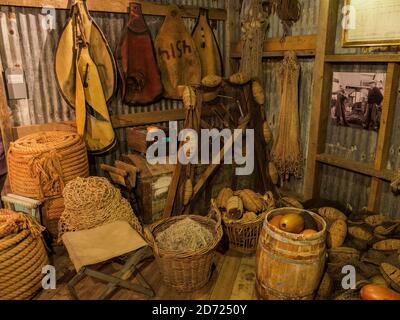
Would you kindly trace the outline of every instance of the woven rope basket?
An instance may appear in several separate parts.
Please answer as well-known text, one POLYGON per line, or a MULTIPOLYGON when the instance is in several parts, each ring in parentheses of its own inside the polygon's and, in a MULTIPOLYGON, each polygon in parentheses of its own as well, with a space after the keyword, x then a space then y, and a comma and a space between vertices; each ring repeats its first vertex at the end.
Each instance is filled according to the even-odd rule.
POLYGON ((187 216, 188 215, 179 216, 162 220, 146 228, 145 233, 146 240, 153 249, 154 255, 163 277, 163 281, 169 286, 180 292, 192 292, 201 288, 207 284, 211 276, 212 268, 217 246, 222 238, 223 233, 221 225, 221 215, 213 210, 208 217, 197 216, 193 215, 187 216), (215 237, 212 243, 200 250, 188 252, 180 253, 173 251, 165 250, 158 247, 155 238, 158 233, 165 230, 175 223, 189 217, 204 226, 214 233, 215 237), (215 221, 211 216, 217 217, 215 221))
POLYGON ((65 184, 77 177, 87 177, 89 173, 88 159, 85 144, 79 135, 75 133, 58 131, 56 132, 41 132, 26 136, 10 144, 8 155, 8 166, 9 178, 12 192, 19 195, 36 199, 42 200, 48 197, 61 196, 65 184))
POLYGON ((241 253, 250 254, 256 252, 258 242, 266 215, 268 211, 266 211, 261 214, 255 220, 247 222, 238 221, 223 219, 224 231, 227 235, 229 239, 229 247, 234 250, 241 253))
POLYGON ((42 270, 43 266, 48 265, 48 257, 43 242, 41 234, 43 228, 39 225, 30 217, 22 213, 17 213, 10 210, 0 209, 0 300, 17 300, 30 299, 42 288, 41 283, 43 277, 42 270))

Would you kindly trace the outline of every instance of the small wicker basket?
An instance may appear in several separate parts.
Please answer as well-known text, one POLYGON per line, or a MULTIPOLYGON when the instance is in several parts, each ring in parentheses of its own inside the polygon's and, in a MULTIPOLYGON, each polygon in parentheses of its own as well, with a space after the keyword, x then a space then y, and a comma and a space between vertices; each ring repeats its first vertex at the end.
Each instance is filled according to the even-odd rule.
POLYGON ((169 218, 160 221, 150 226, 145 228, 145 237, 149 244, 152 248, 158 265, 162 274, 164 282, 169 286, 180 292, 192 292, 198 290, 207 284, 211 276, 212 266, 216 251, 217 246, 222 238, 223 233, 221 225, 221 216, 218 209, 212 209, 209 216, 205 217, 192 215, 188 216, 186 215, 169 218), (155 240, 155 235, 171 226, 175 223, 188 217, 213 231, 215 235, 214 240, 210 245, 200 250, 184 253, 179 253, 172 251, 164 250, 158 247, 155 240))
POLYGON ((257 219, 247 222, 231 220, 227 219, 223 219, 224 231, 227 235, 229 239, 229 248, 241 253, 247 254, 251 254, 256 252, 258 242, 266 215, 268 211, 265 211, 257 217, 257 219))

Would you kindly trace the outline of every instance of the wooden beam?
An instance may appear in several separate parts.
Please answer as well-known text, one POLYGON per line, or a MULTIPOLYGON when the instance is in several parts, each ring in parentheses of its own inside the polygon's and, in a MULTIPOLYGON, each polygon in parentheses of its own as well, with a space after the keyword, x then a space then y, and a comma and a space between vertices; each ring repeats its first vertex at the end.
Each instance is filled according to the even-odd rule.
MULTIPOLYGON (((111 117, 112 124, 115 129, 133 127, 142 126, 159 123, 173 121, 180 121, 185 120, 185 111, 182 109, 175 109, 171 110, 158 111, 139 113, 135 113, 123 115, 116 115, 111 117)), ((220 107, 208 106, 203 108, 202 114, 203 118, 214 116, 213 109, 220 107)))
POLYGON ((73 121, 69 121, 65 122, 59 122, 36 125, 33 125, 13 127, 12 130, 12 141, 14 141, 27 135, 43 131, 60 131, 75 132, 77 131, 76 127, 76 123, 73 121))
MULTIPOLYGON (((143 126, 165 122, 174 121, 180 121, 185 119, 184 109, 174 109, 170 110, 149 112, 112 116, 111 119, 114 129, 143 126)), ((55 122, 43 124, 13 127, 10 130, 10 142, 30 134, 42 131, 67 131, 76 132, 76 123, 73 121, 66 121, 64 122, 55 122)), ((204 107, 203 116, 205 118, 213 116, 212 110, 217 107, 204 107)), ((6 121, 10 119, 10 117, 7 113, 6 121)), ((0 92, 1 94, 1 87, 0 92)))
POLYGON ((373 165, 365 163, 352 160, 345 159, 338 156, 333 155, 329 154, 319 154, 316 158, 318 162, 339 168, 371 177, 387 181, 390 181, 395 173, 394 171, 385 169, 383 170, 377 170, 373 165))
POLYGON ((320 0, 319 26, 318 35, 316 43, 316 55, 313 80, 314 83, 311 110, 311 123, 309 135, 309 146, 307 152, 307 158, 305 170, 304 195, 304 199, 310 199, 317 195, 318 191, 318 170, 317 155, 324 152, 327 128, 326 124, 328 120, 329 106, 331 99, 329 96, 329 89, 332 84, 332 66, 325 63, 325 56, 334 52, 336 33, 336 27, 338 8, 338 1, 334 0, 320 0))
MULTIPOLYGON (((2 141, 4 150, 6 155, 9 148, 9 144, 13 141, 12 130, 11 118, 11 114, 9 110, 5 87, 5 82, 3 81, 3 77, 1 77, 0 82, 0 125, 2 141)), ((2 68, 0 64, 0 74, 3 75, 2 68)))
POLYGON ((174 109, 172 110, 156 111, 152 112, 136 113, 121 115, 116 115, 111 117, 112 122, 114 129, 132 127, 165 122, 172 121, 180 121, 185 119, 185 113, 183 109, 174 109))
MULTIPOLYGON (((0 5, 6 6, 29 7, 43 8, 44 7, 51 6, 57 9, 69 9, 70 0, 1 0, 0 5)), ((100 0, 87 0, 88 9, 91 11, 105 12, 120 13, 128 13, 129 3, 134 0, 114 0, 110 1, 100 0)), ((136 1, 142 3, 142 11, 144 15, 165 16, 169 13, 169 5, 167 4, 154 3, 140 0, 136 1)), ((199 14, 199 7, 186 6, 179 6, 183 18, 197 18, 199 14)), ((226 20, 226 11, 222 9, 209 8, 209 18, 212 20, 226 20)))
POLYGON ((325 58, 325 62, 336 63, 396 63, 400 62, 400 54, 369 54, 363 55, 357 54, 359 55, 327 55, 325 58))
POLYGON ((234 34, 232 31, 235 27, 235 21, 234 17, 237 17, 235 7, 237 5, 237 1, 225 1, 225 7, 227 14, 227 19, 225 23, 225 27, 224 60, 224 74, 227 78, 231 73, 231 47, 233 40, 234 34))
MULTIPOLYGON (((376 156, 374 168, 377 170, 382 170, 386 168, 389 157, 389 151, 391 143, 391 137, 393 125, 393 121, 397 98, 397 92, 399 85, 400 68, 399 64, 391 63, 388 64, 385 88, 385 95, 383 103, 380 128, 378 138, 376 150, 376 156)), ((379 209, 381 192, 382 183, 377 177, 372 179, 368 202, 368 209, 371 211, 378 211, 379 209)))
MULTIPOLYGON (((267 39, 264 44, 264 56, 267 56, 272 53, 276 53, 281 54, 286 51, 293 50, 297 52, 300 56, 302 51, 306 51, 308 55, 314 55, 317 44, 317 35, 308 35, 304 36, 291 36, 287 37, 283 40, 279 37, 267 39)), ((231 57, 240 57, 242 49, 242 42, 240 41, 232 45, 231 57)))
MULTIPOLYGON (((276 51, 272 52, 264 52, 263 54, 263 58, 283 58, 286 51, 276 51)), ((304 58, 311 57, 315 57, 315 50, 311 50, 299 51, 295 50, 296 56, 299 57, 306 57, 304 58)), ((235 54, 235 53, 231 55, 232 60, 233 59, 240 59, 241 57, 241 55, 239 54, 235 54)))

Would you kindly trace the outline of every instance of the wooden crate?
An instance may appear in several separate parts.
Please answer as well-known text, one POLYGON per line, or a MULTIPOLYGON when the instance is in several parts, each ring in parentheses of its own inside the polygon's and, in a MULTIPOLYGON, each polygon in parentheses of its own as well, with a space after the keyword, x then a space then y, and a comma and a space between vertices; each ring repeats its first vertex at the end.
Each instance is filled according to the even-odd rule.
POLYGON ((164 213, 164 209, 168 193, 169 186, 171 183, 175 165, 151 165, 147 162, 146 158, 138 154, 130 154, 122 157, 122 161, 129 163, 137 167, 139 171, 137 179, 136 194, 138 205, 140 211, 137 214, 144 224, 150 224, 159 220, 162 219, 164 213))
MULTIPOLYGON (((161 130, 165 133, 167 139, 169 135, 169 132, 167 128, 155 126, 151 126, 153 127, 147 127, 129 128, 127 130, 127 141, 129 150, 133 152, 137 152, 139 153, 146 154, 148 149, 154 142, 152 141, 147 141, 147 137, 148 131, 149 128, 157 128, 161 130)), ((167 153, 169 144, 167 142, 167 153)))

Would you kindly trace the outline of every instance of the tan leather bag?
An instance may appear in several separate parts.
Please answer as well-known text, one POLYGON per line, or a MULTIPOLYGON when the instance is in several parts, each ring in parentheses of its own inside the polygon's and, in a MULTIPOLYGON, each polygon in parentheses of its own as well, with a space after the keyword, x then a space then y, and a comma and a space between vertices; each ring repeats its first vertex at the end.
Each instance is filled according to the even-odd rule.
MULTIPOLYGON (((207 76, 214 75, 218 76, 222 76, 223 72, 223 67, 221 53, 216 39, 213 31, 209 23, 208 14, 208 10, 201 8, 199 14, 198 20, 192 34, 193 39, 200 57, 202 72, 202 79, 207 76)), ((217 97, 218 93, 215 89, 211 92, 208 92, 203 95, 203 101, 207 102, 213 100, 217 97)))
POLYGON ((167 15, 158 35, 155 42, 156 51, 158 63, 161 73, 161 77, 164 88, 164 97, 174 99, 182 99, 177 86, 184 85, 190 85, 195 86, 200 85, 201 79, 201 64, 198 52, 191 36, 184 25, 179 8, 175 5, 171 5, 169 14, 167 15))
POLYGON ((89 152, 97 154, 106 152, 114 146, 116 141, 107 106, 107 102, 113 95, 116 89, 116 66, 112 53, 102 32, 90 16, 85 1, 77 0, 72 4, 70 17, 60 37, 55 56, 55 73, 60 92, 69 105, 75 109, 78 134, 83 136, 89 152))

